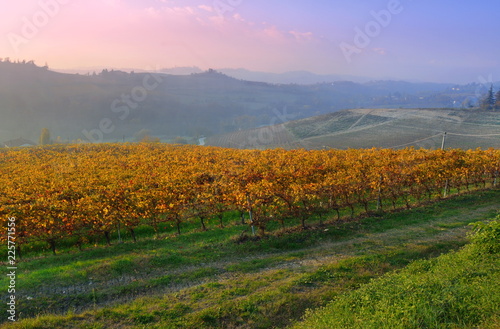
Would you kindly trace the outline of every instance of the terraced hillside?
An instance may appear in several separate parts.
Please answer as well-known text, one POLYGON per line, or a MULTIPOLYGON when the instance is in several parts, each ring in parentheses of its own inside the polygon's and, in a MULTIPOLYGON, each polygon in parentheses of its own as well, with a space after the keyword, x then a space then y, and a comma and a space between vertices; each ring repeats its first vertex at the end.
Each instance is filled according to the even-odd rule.
POLYGON ((290 122, 283 124, 228 134, 207 139, 207 144, 217 146, 245 148, 263 148, 276 147, 293 148, 300 147, 309 149, 332 148, 346 149, 351 148, 400 148, 409 147, 437 149, 441 147, 443 140, 443 135, 446 131, 445 147, 470 149, 479 148, 500 147, 500 112, 490 112, 474 110, 448 109, 352 109, 290 122))

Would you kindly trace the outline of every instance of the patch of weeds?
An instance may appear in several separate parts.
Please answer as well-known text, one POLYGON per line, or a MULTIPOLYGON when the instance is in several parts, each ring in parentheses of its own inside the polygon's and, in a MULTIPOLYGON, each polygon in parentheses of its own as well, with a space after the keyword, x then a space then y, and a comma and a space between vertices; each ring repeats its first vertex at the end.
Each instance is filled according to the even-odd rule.
POLYGON ((104 309, 98 310, 95 314, 95 318, 96 320, 109 321, 117 322, 121 321, 124 317, 123 313, 113 309, 105 308, 104 309))
POLYGON ((494 220, 486 223, 480 222, 472 224, 474 228, 474 232, 468 236, 471 242, 473 247, 478 254, 493 254, 500 253, 500 215, 494 220))
POLYGON ((195 302, 200 300, 206 297, 208 293, 207 289, 204 287, 197 287, 190 293, 191 301, 195 302))
POLYGON ((156 267, 173 267, 185 264, 187 261, 185 258, 180 255, 176 254, 170 254, 172 255, 167 255, 155 256, 150 259, 150 265, 156 267))
POLYGON ((192 302, 196 302, 201 300, 207 296, 206 292, 205 292, 199 291, 201 292, 195 292, 191 293, 191 300, 192 302))
POLYGON ((224 288, 224 285, 218 282, 211 282, 206 284, 206 287, 215 289, 219 289, 224 288))
POLYGON ((273 263, 273 259, 255 259, 253 260, 244 262, 240 262, 240 263, 227 266, 226 268, 228 271, 235 272, 249 273, 256 272, 264 268, 268 267, 273 263))
POLYGON ((222 321, 223 317, 223 311, 221 307, 212 307, 203 310, 197 314, 197 318, 201 321, 201 325, 205 328, 221 328, 222 321))
POLYGON ((294 283, 300 286, 316 286, 320 284, 334 280, 336 276, 335 272, 330 268, 326 267, 322 267, 312 273, 309 273, 304 275, 298 280, 294 283))
POLYGON ((227 299, 236 297, 240 296, 244 296, 248 295, 251 291, 247 288, 238 287, 228 290, 224 290, 221 295, 221 296, 223 299, 227 299))
POLYGON ((120 259, 110 264, 110 270, 114 272, 116 275, 121 276, 121 275, 133 273, 137 266, 134 262, 129 259, 120 259))
POLYGON ((237 244, 240 244, 252 241, 258 241, 262 238, 260 236, 254 235, 250 235, 246 232, 248 231, 246 230, 241 233, 241 234, 231 237, 230 241, 237 244))
POLYGON ((178 303, 169 309, 163 310, 157 310, 152 313, 156 316, 157 316, 162 319, 167 320, 174 320, 182 317, 192 311, 192 309, 190 306, 183 303, 178 303))
POLYGON ((93 323, 89 324, 82 324, 80 328, 83 329, 106 329, 107 327, 102 324, 98 323, 93 323))
POLYGON ((241 310, 241 316, 244 317, 248 317, 255 313, 257 313, 259 310, 257 303, 251 300, 245 300, 238 305, 240 310, 241 310))
POLYGON ((174 279, 172 275, 167 275, 157 278, 154 279, 150 281, 151 285, 155 287, 156 286, 167 286, 171 284, 174 280, 174 279))
POLYGON ((152 314, 138 314, 140 315, 136 315, 133 319, 135 324, 141 324, 145 325, 150 324, 157 321, 156 316, 152 314))
POLYGON ((128 284, 119 286, 113 289, 120 295, 124 295, 135 294, 144 288, 144 283, 138 281, 134 281, 128 284))
POLYGON ((216 268, 211 267, 208 267, 204 268, 200 268, 192 271, 186 272, 178 276, 177 280, 175 281, 193 281, 199 279, 216 275, 220 273, 220 270, 216 268))
POLYGON ((454 222, 450 223, 437 223, 436 226, 443 229, 451 229, 463 227, 465 226, 464 222, 454 222))
POLYGON ((380 254, 374 254, 358 256, 345 259, 330 265, 323 266, 311 273, 304 274, 302 277, 294 282, 295 287, 316 287, 324 285, 342 285, 353 288, 368 282, 373 278, 390 271, 405 266, 415 259, 423 258, 427 250, 419 251, 403 249, 405 250, 390 251, 380 254))

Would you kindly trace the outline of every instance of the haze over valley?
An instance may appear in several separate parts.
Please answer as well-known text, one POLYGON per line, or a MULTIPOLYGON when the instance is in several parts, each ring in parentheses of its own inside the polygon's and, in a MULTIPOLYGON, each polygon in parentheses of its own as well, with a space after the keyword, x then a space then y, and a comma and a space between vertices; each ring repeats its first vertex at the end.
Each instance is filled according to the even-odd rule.
MULTIPOLYGON (((316 82, 322 78, 328 78, 308 73, 307 83, 299 83, 304 74, 288 74, 286 79, 294 79, 292 83, 277 83, 250 81, 235 78, 215 70, 180 75, 152 72, 126 72, 105 69, 98 73, 80 74, 59 73, 31 62, 16 63, 6 60, 0 63, 0 140, 5 141, 20 138, 37 141, 42 128, 48 128, 53 138, 61 142, 94 142, 138 141, 147 136, 170 142, 178 138, 191 143, 197 143, 200 138, 271 125, 347 109, 378 108, 443 108, 470 109, 478 106, 487 89, 484 85, 473 83, 464 85, 439 83, 424 83, 397 81, 379 81, 357 82, 335 80, 316 82)), ((264 78, 263 74, 253 73, 264 78)), ((500 84, 493 84, 494 89, 500 84)))

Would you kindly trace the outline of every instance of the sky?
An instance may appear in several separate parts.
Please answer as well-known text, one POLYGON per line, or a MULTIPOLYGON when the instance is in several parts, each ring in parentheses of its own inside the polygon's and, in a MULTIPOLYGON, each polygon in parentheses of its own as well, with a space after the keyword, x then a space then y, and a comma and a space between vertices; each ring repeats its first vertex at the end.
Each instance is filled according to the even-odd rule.
POLYGON ((475 1, 444 0, 207 0, 24 0, 20 1, 4 1, 0 15, 0 57, 15 60, 34 60, 37 65, 47 65, 52 69, 80 69, 93 68, 157 70, 163 68, 194 66, 204 69, 241 68, 256 71, 279 73, 290 71, 308 71, 318 74, 336 74, 369 77, 375 79, 393 79, 417 81, 469 83, 500 80, 500 45, 498 41, 500 2, 496 0, 475 1))

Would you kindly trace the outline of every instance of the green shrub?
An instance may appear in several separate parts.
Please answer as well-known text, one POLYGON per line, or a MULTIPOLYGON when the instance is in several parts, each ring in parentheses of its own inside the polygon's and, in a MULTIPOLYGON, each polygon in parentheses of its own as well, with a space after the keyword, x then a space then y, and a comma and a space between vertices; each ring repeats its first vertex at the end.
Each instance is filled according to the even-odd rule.
POLYGON ((488 254, 495 254, 500 253, 500 215, 495 220, 485 223, 481 222, 472 224, 470 224, 474 226, 474 231, 469 237, 472 243, 474 249, 481 254, 485 253, 488 254))

